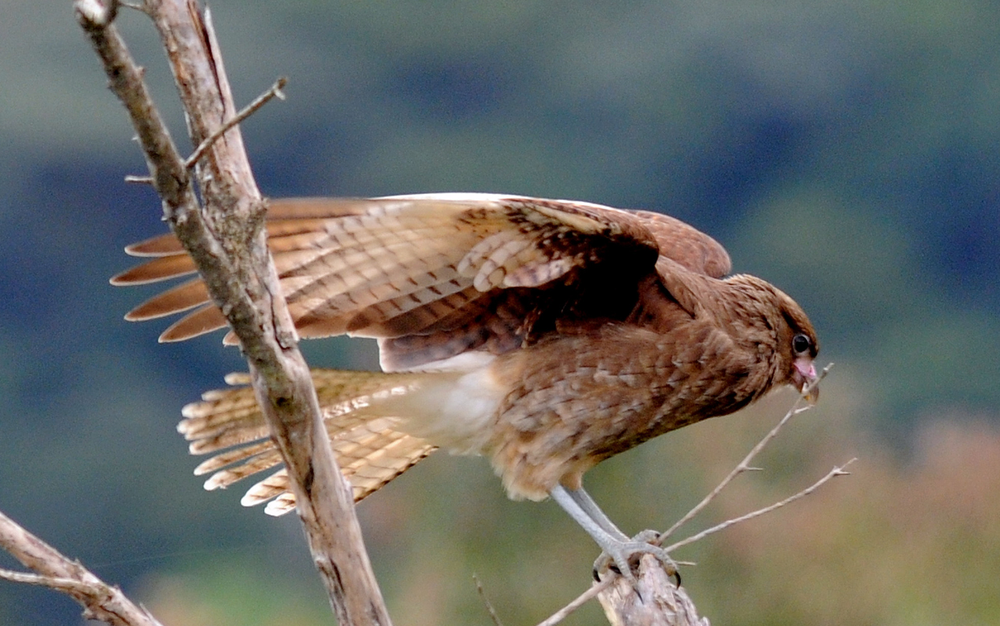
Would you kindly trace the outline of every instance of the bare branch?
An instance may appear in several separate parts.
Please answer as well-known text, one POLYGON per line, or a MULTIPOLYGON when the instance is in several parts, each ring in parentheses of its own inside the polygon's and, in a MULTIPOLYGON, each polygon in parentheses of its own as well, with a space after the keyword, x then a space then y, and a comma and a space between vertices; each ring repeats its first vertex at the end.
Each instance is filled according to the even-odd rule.
POLYGON ((646 555, 640 561, 635 586, 625 577, 609 572, 609 576, 593 583, 590 588, 541 623, 537 626, 555 626, 596 596, 612 625, 687 626, 708 626, 708 620, 697 616, 695 605, 684 589, 675 585, 659 562, 651 555, 646 555))
POLYGON ((101 60, 109 80, 109 86, 126 108, 135 129, 153 180, 158 190, 164 190, 164 202, 169 197, 174 203, 181 204, 189 201, 197 204, 193 194, 185 194, 184 190, 189 190, 189 180, 186 169, 178 168, 179 156, 165 125, 145 85, 141 68, 135 63, 111 21, 115 13, 116 2, 112 0, 106 3, 96 0, 78 0, 74 5, 78 22, 89 37, 94 48, 101 60))
POLYGON ((599 594, 610 588, 615 579, 609 577, 597 582, 593 583, 591 587, 551 616, 542 622, 536 626, 554 626, 563 620, 599 594))
POLYGON ((37 574, 0 570, 0 578, 16 582, 44 586, 67 594, 84 606, 84 618, 104 621, 115 626, 162 626, 145 609, 133 603, 116 587, 108 585, 78 563, 70 560, 36 536, 30 533, 4 514, 0 512, 0 546, 37 574))
POLYGON ((669 552, 679 547, 693 543, 711 534, 718 532, 736 524, 746 521, 773 511, 812 493, 828 481, 838 476, 851 475, 844 469, 858 459, 853 458, 840 466, 835 467, 827 474, 812 485, 793 495, 771 505, 736 518, 731 519, 709 528, 665 548, 669 552))
POLYGON ((486 595, 485 591, 478 577, 473 573, 473 578, 479 595, 494 625, 495 626, 503 626, 501 621, 492 604, 486 595))
POLYGON ((725 488, 734 479, 739 475, 748 471, 759 471, 759 469, 750 465, 753 460, 776 435, 791 418, 810 409, 812 405, 806 399, 828 373, 832 367, 832 363, 826 366, 812 383, 804 388, 796 401, 775 427, 770 430, 750 451, 738 465, 700 502, 658 537, 653 543, 660 545, 678 529, 708 506, 725 488))
POLYGON ((254 113, 270 100, 276 97, 283 100, 285 95, 281 91, 287 83, 287 78, 279 77, 272 87, 245 107, 236 115, 214 131, 212 135, 205 139, 185 161, 185 165, 189 168, 194 166, 213 143, 223 136, 226 132, 254 113))
POLYGON ((115 94, 125 104, 150 168, 153 184, 163 201, 164 217, 198 266, 210 294, 229 321, 247 359, 255 392, 286 464, 313 557, 327 587, 339 621, 342 625, 391 623, 363 546, 350 489, 335 463, 308 368, 297 347, 297 337, 268 252, 262 225, 265 208, 249 167, 238 126, 226 127, 227 121, 238 120, 209 13, 203 13, 195 0, 146 0, 142 9, 152 18, 160 34, 187 116, 190 138, 199 148, 191 162, 206 206, 201 210, 185 160, 179 155, 143 83, 142 75, 111 22, 116 4, 105 5, 98 0, 76 0, 76 15, 101 59, 115 94))
POLYGON ((652 555, 647 554, 640 559, 636 584, 619 575, 613 577, 611 586, 597 596, 610 623, 615 626, 710 626, 707 619, 699 618, 694 604, 684 590, 674 585, 661 563, 652 555))

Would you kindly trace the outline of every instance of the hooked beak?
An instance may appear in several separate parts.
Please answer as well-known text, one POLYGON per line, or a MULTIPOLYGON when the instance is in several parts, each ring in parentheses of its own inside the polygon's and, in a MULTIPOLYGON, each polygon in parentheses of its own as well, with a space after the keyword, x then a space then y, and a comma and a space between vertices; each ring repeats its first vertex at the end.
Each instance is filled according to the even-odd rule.
POLYGON ((817 379, 817 373, 815 367, 811 358, 802 356, 795 359, 794 366, 795 370, 792 377, 795 384, 800 391, 806 394, 805 397, 810 404, 814 404, 818 401, 819 395, 819 386, 814 384, 817 379), (806 387, 811 387, 806 393, 806 387))

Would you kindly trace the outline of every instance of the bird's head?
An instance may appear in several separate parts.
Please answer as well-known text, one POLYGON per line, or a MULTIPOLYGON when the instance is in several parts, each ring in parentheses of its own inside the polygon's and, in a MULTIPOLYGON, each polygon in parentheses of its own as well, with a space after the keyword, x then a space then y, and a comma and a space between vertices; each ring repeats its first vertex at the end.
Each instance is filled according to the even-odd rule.
POLYGON ((798 304, 783 292, 775 289, 777 297, 776 307, 780 314, 780 319, 775 326, 779 356, 782 371, 777 372, 780 377, 783 373, 787 380, 783 381, 804 392, 809 385, 813 385, 806 396, 808 402, 815 403, 819 396, 819 387, 813 384, 817 379, 817 372, 814 362, 819 350, 819 343, 814 329, 806 314, 798 304))
MULTIPOLYGON (((766 281, 750 275, 735 275, 725 280, 734 290, 733 297, 729 298, 731 319, 742 321, 735 331, 769 354, 770 378, 767 386, 791 385, 802 392, 817 380, 817 373, 814 361, 819 351, 819 343, 814 329, 808 317, 800 306, 789 296, 766 281)), ((813 385, 806 398, 813 403, 818 400, 819 388, 813 385)))

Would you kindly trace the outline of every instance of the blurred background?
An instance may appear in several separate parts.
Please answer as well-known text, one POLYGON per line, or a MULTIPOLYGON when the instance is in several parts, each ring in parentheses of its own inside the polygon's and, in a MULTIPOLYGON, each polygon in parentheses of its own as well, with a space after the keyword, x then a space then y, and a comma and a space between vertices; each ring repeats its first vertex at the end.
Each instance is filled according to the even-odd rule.
MULTIPOLYGON (((710 233, 730 249, 736 271, 760 274, 794 296, 810 314, 822 339, 821 363, 835 362, 817 408, 798 417, 756 462, 764 471, 741 477, 679 536, 786 497, 856 455, 851 477, 837 479, 803 501, 674 553, 698 565, 684 570, 685 586, 703 614, 717 624, 992 624, 1000 622, 1000 287, 1000 3, 987 0, 901 0, 526 2, 411 0, 384 2, 214 1, 214 19, 238 102, 249 102, 282 74, 289 77, 286 102, 270 104, 242 126, 261 189, 266 195, 377 195, 433 191, 488 191, 574 199, 666 212, 710 233)), ((175 427, 181 407, 243 365, 217 334, 178 345, 156 344, 165 323, 127 324, 121 316, 154 291, 113 289, 107 278, 130 265, 123 246, 163 231, 159 202, 150 189, 122 182, 145 166, 123 113, 66 2, 0 2, 0 352, 0 509, 147 606, 168 626, 333 624, 296 518, 274 519, 237 505, 241 490, 206 493, 175 427)), ((358 507, 367 542, 396 625, 490 624, 472 579, 475 573, 506 625, 538 623, 587 587, 596 546, 554 503, 510 503, 483 459, 433 456, 358 507)), ((626 531, 667 527, 703 496, 785 412, 794 396, 786 392, 744 413, 687 428, 608 461, 587 476, 591 493, 626 531)), ((189 150, 173 88, 150 22, 136 11, 123 11, 119 23, 184 151, 189 150)), ((82 624, 78 606, 59 594, 0 582, 0 625, 82 624)), ((305 345, 314 366, 374 367, 371 342, 332 340, 305 345)), ((605 624, 596 604, 567 619, 567 624, 605 624)))

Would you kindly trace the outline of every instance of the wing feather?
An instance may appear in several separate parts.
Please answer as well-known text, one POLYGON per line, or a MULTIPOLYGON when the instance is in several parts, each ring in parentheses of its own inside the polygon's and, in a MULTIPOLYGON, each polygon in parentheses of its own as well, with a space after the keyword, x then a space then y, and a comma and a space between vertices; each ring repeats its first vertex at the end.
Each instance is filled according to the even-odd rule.
POLYGON ((131 311, 125 316, 128 321, 145 321, 184 311, 208 302, 209 296, 205 283, 200 279, 193 279, 172 288, 148 300, 131 311))
POLYGON ((111 284, 118 286, 125 285, 141 285, 160 281, 195 273, 197 269, 192 258, 186 254, 173 254, 158 258, 121 273, 111 279, 111 284))
MULTIPOLYGON (((719 278, 730 270, 729 256, 716 241, 685 223, 657 213, 621 210, 588 203, 481 194, 435 194, 362 200, 308 199, 273 201, 268 213, 269 244, 293 319, 303 338, 347 334, 384 339, 383 351, 399 349, 411 335, 449 342, 450 350, 442 350, 430 341, 403 354, 383 354, 383 362, 420 365, 421 359, 459 349, 508 350, 530 340, 531 334, 553 328, 558 317, 624 319, 633 308, 641 280, 658 272, 668 285, 676 272, 691 271, 719 278), (446 339, 448 334, 459 334, 459 342, 446 339)), ((199 279, 157 295, 130 312, 127 319, 148 319, 196 308, 164 333, 162 340, 181 340, 226 326, 199 279)), ((112 279, 115 284, 145 284, 191 273, 194 267, 171 234, 129 246, 129 254, 155 258, 112 279)))
POLYGON ((160 336, 159 341, 164 342, 180 341, 227 327, 228 323, 220 309, 212 304, 203 304, 200 308, 188 314, 167 328, 160 336))

